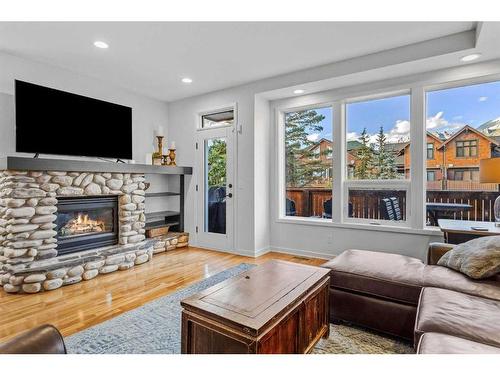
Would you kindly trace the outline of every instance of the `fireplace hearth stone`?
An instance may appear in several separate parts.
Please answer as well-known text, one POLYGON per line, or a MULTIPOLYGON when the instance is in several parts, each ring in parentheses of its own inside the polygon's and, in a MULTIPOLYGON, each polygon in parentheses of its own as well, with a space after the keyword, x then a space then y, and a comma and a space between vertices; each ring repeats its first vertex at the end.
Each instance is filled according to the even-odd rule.
POLYGON ((120 254, 128 254, 135 251, 135 259, 106 268, 106 272, 115 268, 122 269, 130 268, 132 262, 141 264, 151 259, 152 254, 145 257, 149 250, 142 247, 150 243, 145 240, 145 178, 143 174, 117 173, 68 172, 60 171, 21 171, 5 170, 0 172, 0 283, 5 291, 11 293, 21 292, 34 293, 45 290, 50 290, 94 277, 95 272, 70 276, 66 273, 62 278, 58 277, 30 283, 23 283, 25 277, 43 271, 47 274, 61 268, 67 268, 72 260, 85 267, 89 263, 108 259, 110 251, 120 254), (72 254, 59 254, 57 232, 57 214, 59 199, 85 197, 118 196, 117 235, 118 246, 104 247, 72 254), (137 246, 141 246, 140 250, 130 250, 137 246))

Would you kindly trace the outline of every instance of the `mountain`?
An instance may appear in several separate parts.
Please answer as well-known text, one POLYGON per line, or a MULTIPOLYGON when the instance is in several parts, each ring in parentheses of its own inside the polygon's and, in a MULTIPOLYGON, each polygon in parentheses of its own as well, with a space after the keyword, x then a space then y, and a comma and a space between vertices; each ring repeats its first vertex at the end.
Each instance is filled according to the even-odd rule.
POLYGON ((491 137, 492 136, 500 136, 500 117, 495 119, 494 119, 487 122, 479 126, 477 129, 478 130, 482 132, 486 135, 491 137))

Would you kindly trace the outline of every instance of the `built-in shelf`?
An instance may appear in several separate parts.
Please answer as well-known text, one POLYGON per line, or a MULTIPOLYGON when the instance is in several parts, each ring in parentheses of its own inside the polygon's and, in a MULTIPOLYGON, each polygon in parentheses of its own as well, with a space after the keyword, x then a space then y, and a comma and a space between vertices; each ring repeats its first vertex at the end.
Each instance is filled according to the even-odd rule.
POLYGON ((0 170, 19 170, 42 171, 61 171, 84 172, 111 173, 128 173, 151 174, 180 175, 192 175, 192 167, 172 166, 160 166, 141 164, 131 164, 100 161, 72 160, 58 159, 45 159, 39 158, 17 157, 8 156, 0 159, 0 170))
POLYGON ((171 227, 179 225, 181 223, 178 221, 174 221, 170 222, 164 221, 156 221, 152 222, 146 223, 145 229, 151 229, 163 227, 167 225, 171 227))
POLYGON ((173 196, 180 196, 180 193, 174 192, 160 192, 156 193, 146 193, 146 197, 156 197, 173 196))
POLYGON ((176 216, 180 215, 180 212, 178 211, 157 211, 159 212, 154 212, 146 213, 146 221, 155 221, 151 219, 158 218, 163 218, 176 216))

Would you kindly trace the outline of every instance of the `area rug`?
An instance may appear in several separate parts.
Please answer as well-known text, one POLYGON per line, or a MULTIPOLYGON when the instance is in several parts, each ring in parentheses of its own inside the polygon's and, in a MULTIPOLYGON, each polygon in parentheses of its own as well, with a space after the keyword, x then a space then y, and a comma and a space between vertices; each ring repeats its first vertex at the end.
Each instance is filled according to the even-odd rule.
POLYGON ((415 352, 413 348, 409 343, 397 340, 390 337, 380 335, 365 329, 348 325, 340 324, 330 324, 330 334, 328 339, 321 339, 312 351, 313 354, 414 354, 415 352))
MULTIPOLYGON (((140 307, 127 312, 109 320, 65 338, 68 353, 75 354, 180 354, 181 322, 181 310, 180 301, 185 298, 250 269, 253 265, 244 263, 221 272, 202 281, 169 295, 159 298, 140 307)), ((383 353, 409 353, 413 352, 409 345, 357 328, 343 325, 331 325, 330 337, 319 342, 313 352, 319 354, 326 353, 330 354, 383 353)))

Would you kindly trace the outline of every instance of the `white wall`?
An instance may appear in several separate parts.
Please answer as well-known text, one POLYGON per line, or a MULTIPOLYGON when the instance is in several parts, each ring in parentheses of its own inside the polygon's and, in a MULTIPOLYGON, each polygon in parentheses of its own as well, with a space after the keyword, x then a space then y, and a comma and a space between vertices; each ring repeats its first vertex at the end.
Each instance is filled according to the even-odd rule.
POLYGON ((166 103, 132 93, 124 89, 110 85, 102 81, 81 75, 59 68, 6 54, 0 53, 0 157, 15 154, 15 137, 14 104, 13 96, 14 92, 14 79, 18 79, 112 102, 133 107, 133 158, 140 163, 144 162, 146 153, 153 151, 153 129, 159 125, 167 126, 168 116, 166 103))

